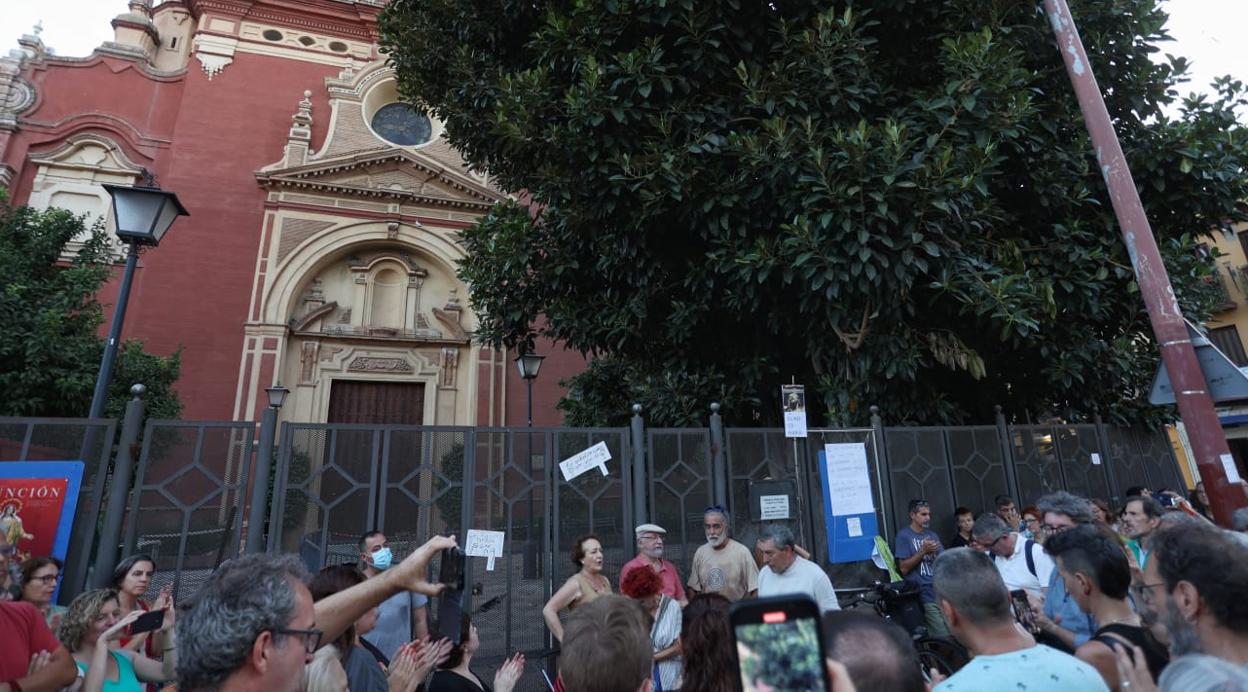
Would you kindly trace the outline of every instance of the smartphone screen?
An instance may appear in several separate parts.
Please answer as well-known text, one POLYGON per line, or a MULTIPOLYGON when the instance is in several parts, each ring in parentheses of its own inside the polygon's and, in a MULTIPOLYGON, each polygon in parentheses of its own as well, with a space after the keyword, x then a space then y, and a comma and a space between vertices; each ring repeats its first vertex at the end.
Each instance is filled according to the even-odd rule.
POLYGON ((464 587, 464 575, 465 555, 457 548, 449 548, 441 551, 441 560, 439 572, 439 583, 447 585, 448 590, 463 591, 464 587))
POLYGON ((825 691, 830 689, 826 676, 818 606, 808 598, 800 596, 784 596, 756 599, 735 604, 731 613, 738 667, 743 692, 786 691, 825 691))
POLYGON ((460 644, 463 638, 463 591, 447 589, 438 596, 438 604, 437 623, 435 639, 447 638, 454 645, 460 644))
POLYGON ((1036 622, 1025 590, 1021 589, 1010 591, 1011 601, 1016 621, 1020 625, 1029 632, 1034 634, 1039 632, 1039 628, 1036 622))
POLYGON ((164 617, 164 609, 147 612, 135 619, 129 626, 129 634, 136 635, 145 632, 157 630, 163 625, 164 617))

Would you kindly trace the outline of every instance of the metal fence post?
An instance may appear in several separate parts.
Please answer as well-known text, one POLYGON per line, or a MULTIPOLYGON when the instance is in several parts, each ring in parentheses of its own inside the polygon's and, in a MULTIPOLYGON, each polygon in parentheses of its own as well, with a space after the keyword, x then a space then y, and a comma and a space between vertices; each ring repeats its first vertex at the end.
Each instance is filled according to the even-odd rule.
POLYGON ((269 406, 264 409, 261 418, 258 447, 253 474, 253 483, 248 517, 247 536, 245 549, 247 553, 263 552, 265 548, 264 531, 269 485, 269 477, 271 468, 278 413, 276 408, 269 406))
POLYGON ((1113 456, 1106 428, 1099 412, 1095 411, 1093 416, 1098 442, 1102 457, 1102 462, 1111 496, 1111 502, 1116 506, 1121 498, 1121 490, 1118 485, 1114 464, 1113 456))
POLYGON ((641 415, 643 409, 640 404, 635 403, 631 406, 633 414, 630 422, 632 453, 632 488, 633 500, 632 505, 634 526, 646 523, 650 519, 647 507, 646 479, 645 468, 645 444, 644 421, 641 415))
POLYGON ((877 480, 881 496, 881 508, 886 525, 882 528, 885 538, 890 540, 896 530, 891 484, 891 472, 888 461, 885 433, 879 406, 873 405, 869 407, 876 462, 877 480))
POLYGON ((711 443, 712 465, 712 477, 715 503, 725 507, 729 507, 728 474, 726 464, 725 441, 722 419, 720 412, 720 404, 716 402, 710 405, 711 414, 709 423, 711 443))
POLYGON ((1020 507, 1022 506, 1021 492, 1017 480, 1013 450, 1008 426, 1003 412, 1003 408, 999 405, 994 405, 995 419, 998 440, 1001 448, 1003 467, 1006 477, 1007 488, 1020 507))
POLYGON ((133 398, 127 403, 104 516, 99 548, 96 556, 93 580, 96 586, 101 588, 109 586, 111 575, 117 561, 117 553, 127 497, 129 493, 135 462, 133 448, 138 438, 145 412, 145 404, 142 397, 147 392, 143 384, 135 384, 129 389, 133 398))

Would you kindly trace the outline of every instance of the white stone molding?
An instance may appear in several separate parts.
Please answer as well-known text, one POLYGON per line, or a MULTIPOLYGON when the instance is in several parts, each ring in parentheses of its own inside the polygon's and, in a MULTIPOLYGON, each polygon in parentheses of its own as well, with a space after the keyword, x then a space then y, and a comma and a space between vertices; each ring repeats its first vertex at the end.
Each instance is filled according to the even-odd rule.
POLYGON ((210 81, 232 62, 238 46, 238 39, 201 33, 196 35, 194 39, 195 54, 210 81))

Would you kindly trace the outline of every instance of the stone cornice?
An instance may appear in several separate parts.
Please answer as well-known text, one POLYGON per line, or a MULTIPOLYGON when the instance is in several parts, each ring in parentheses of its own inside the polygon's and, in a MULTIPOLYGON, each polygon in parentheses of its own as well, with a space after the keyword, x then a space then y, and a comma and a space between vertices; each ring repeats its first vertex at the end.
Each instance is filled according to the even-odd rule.
POLYGON ((376 23, 383 5, 370 3, 345 3, 334 0, 305 0, 301 2, 279 2, 275 0, 188 0, 192 11, 197 17, 205 12, 220 13, 238 18, 271 23, 277 25, 360 39, 375 42, 378 35, 376 23))
POLYGON ((279 187, 340 192, 354 196, 401 199, 457 208, 478 208, 487 209, 505 196, 467 179, 417 155, 403 150, 386 150, 315 162, 300 166, 257 172, 257 180, 266 188, 279 187), (373 168, 381 164, 396 162, 423 172, 472 199, 456 199, 420 194, 402 190, 362 187, 320 178, 333 173, 373 168))

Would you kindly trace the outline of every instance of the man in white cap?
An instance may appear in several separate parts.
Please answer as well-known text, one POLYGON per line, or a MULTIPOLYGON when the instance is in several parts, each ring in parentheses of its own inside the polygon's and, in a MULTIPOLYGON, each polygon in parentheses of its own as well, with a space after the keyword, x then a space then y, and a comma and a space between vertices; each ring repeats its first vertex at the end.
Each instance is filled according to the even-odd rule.
POLYGON ((634 569, 645 568, 651 569, 661 577, 663 584, 662 593, 678 601, 682 607, 688 604, 677 566, 663 558, 665 529, 655 524, 647 523, 636 526, 635 533, 638 555, 623 566, 620 575, 620 583, 622 584, 627 574, 634 569))

